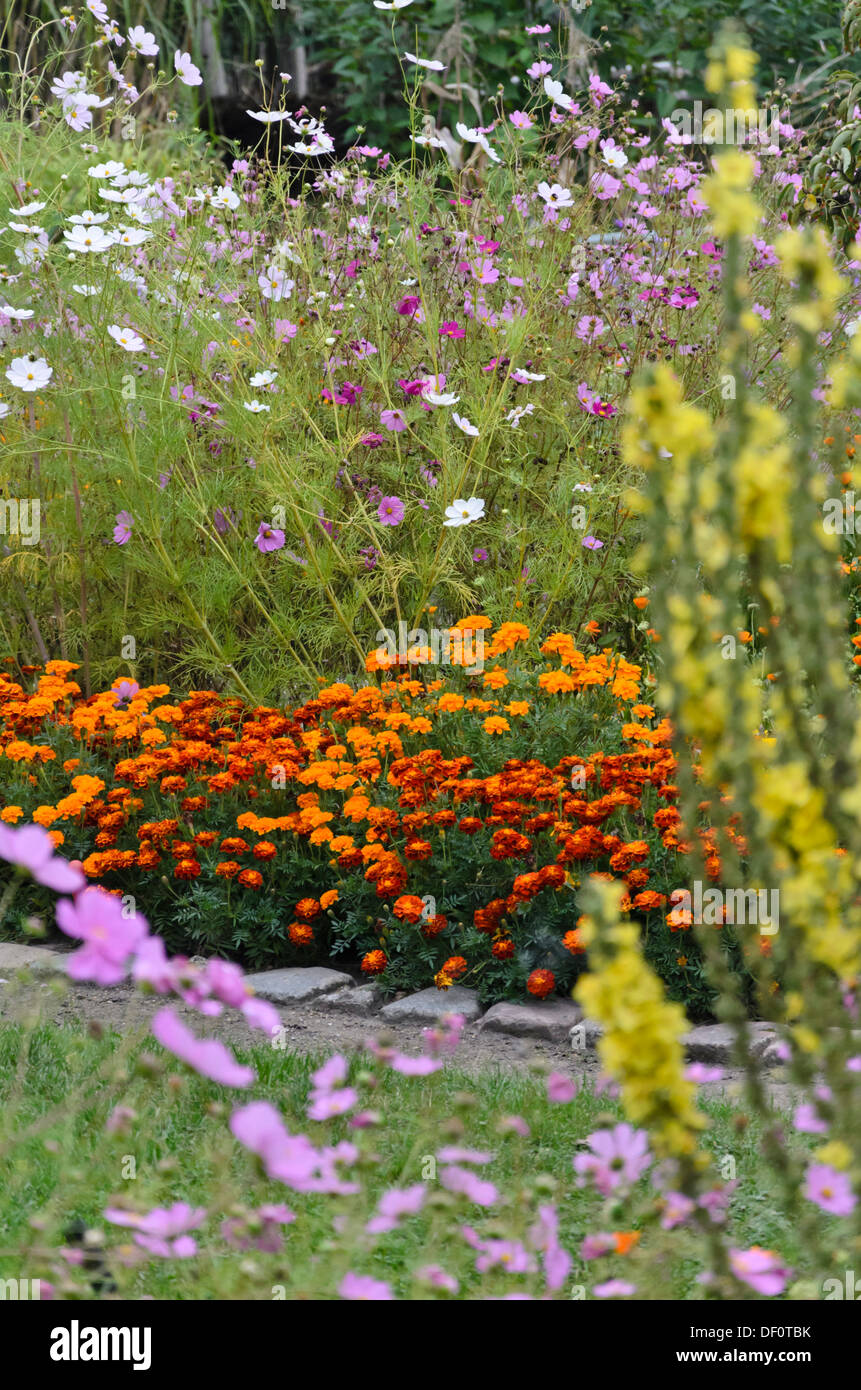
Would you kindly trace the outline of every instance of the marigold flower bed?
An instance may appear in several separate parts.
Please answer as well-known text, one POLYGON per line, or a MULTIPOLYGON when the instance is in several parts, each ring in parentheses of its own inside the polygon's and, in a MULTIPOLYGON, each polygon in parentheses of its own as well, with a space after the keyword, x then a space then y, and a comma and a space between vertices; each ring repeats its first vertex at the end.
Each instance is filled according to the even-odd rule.
MULTIPOLYGON (((235 955, 254 966, 318 962, 342 954, 389 990, 461 983, 478 988, 483 999, 566 993, 588 961, 578 928, 577 891, 586 876, 624 881, 623 907, 644 927, 647 955, 692 1016, 708 1014, 710 1000, 696 946, 667 912, 667 896, 685 877, 677 863, 688 847, 680 832, 669 725, 641 700, 642 670, 608 649, 581 651, 568 633, 554 633, 535 652, 526 626, 508 622, 489 635, 489 667, 480 676, 388 662, 380 652, 367 658, 374 683, 358 689, 337 682, 297 709, 252 708, 209 689, 176 700, 165 684, 143 687, 124 678, 87 701, 74 678, 75 664, 56 660, 24 672, 37 678, 31 693, 8 675, 0 675, 0 747, 3 759, 3 823, 42 825, 94 882, 135 901, 175 949, 235 955)), ((43 907, 33 885, 16 922, 43 907)), ((734 965, 741 959, 731 928, 724 928, 734 965)), ((717 878, 721 864, 712 852, 707 871, 717 878)), ((488 618, 464 619, 489 628, 488 618)))

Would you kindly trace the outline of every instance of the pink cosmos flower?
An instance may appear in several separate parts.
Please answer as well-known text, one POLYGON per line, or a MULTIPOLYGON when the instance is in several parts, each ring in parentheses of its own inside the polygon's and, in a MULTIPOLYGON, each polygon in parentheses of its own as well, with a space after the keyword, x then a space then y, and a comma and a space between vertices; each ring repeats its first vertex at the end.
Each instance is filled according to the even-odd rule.
POLYGON ((573 1263, 570 1255, 558 1243, 558 1215, 554 1206, 546 1205, 538 1208, 538 1221, 530 1233, 530 1239, 534 1247, 541 1251, 547 1288, 552 1291, 561 1287, 569 1274, 573 1263))
POLYGON ((403 1054, 395 1053, 387 1060, 391 1069, 404 1076, 425 1076, 430 1075, 441 1069, 443 1063, 426 1056, 413 1057, 403 1054))
POLYGON ((126 544, 132 535, 133 519, 127 511, 122 511, 116 515, 115 519, 117 523, 113 531, 114 542, 120 545, 126 544))
POLYGON ((600 1192, 605 1196, 621 1185, 635 1183, 653 1161, 648 1149, 648 1134, 643 1130, 637 1130, 627 1123, 620 1123, 613 1128, 593 1132, 586 1140, 591 1152, 577 1155, 574 1160, 574 1170, 582 1175, 591 1173, 600 1192))
POLYGON ((782 1292, 793 1271, 782 1266, 778 1257, 774 1252, 755 1246, 747 1250, 731 1249, 729 1253, 731 1269, 737 1278, 751 1287, 757 1292, 767 1296, 776 1296, 782 1292))
POLYGON ((590 534, 581 541, 581 545, 586 548, 595 551, 596 551, 604 547, 604 543, 590 534))
POLYGON ((354 1301, 394 1301, 394 1295, 389 1285, 383 1281, 376 1280, 370 1276, 356 1274, 351 1271, 345 1275, 338 1289, 339 1296, 344 1299, 354 1301))
POLYGON ((532 128, 534 124, 532 120, 526 112, 516 110, 510 114, 509 118, 511 123, 515 128, 527 130, 532 128))
POLYGON ((389 526, 397 526, 404 519, 405 509, 403 501, 396 496, 382 497, 378 510, 378 516, 381 524, 389 526))
POLYGON ((825 1164, 812 1164, 807 1171, 803 1195, 823 1210, 832 1214, 842 1216, 850 1215, 857 1202, 848 1175, 825 1164))
POLYGON ((283 1236, 280 1228, 292 1223, 296 1215, 283 1204, 267 1204, 245 1217, 230 1218, 221 1223, 221 1233, 228 1244, 239 1250, 257 1249, 265 1253, 279 1253, 283 1245, 283 1236))
POLYGON ((613 1279, 593 1287, 593 1296, 601 1298, 632 1296, 636 1291, 636 1285, 620 1279, 613 1279))
POLYGON ((360 1191, 359 1184, 346 1182, 336 1170, 339 1162, 355 1162, 359 1151, 348 1142, 318 1151, 306 1135, 290 1135, 278 1111, 270 1103, 257 1101, 233 1112, 230 1122, 231 1131, 242 1144, 260 1157, 268 1176, 282 1182, 300 1192, 323 1192, 350 1196, 360 1191))
POLYGON ((461 339, 465 337, 465 329, 461 328, 456 321, 444 321, 439 330, 439 335, 448 337, 452 339, 461 339))
POLYGON ((283 548, 285 541, 285 534, 283 530, 272 527, 261 521, 258 533, 254 539, 254 543, 262 554, 283 548))
POLYGON ((499 1193, 494 1184, 477 1176, 468 1170, 454 1164, 439 1171, 439 1182, 449 1191, 463 1195, 476 1204, 482 1206, 491 1206, 499 1200, 499 1193))
POLYGON ((135 1243, 152 1254, 165 1258, 189 1258, 197 1252, 196 1241, 185 1233, 200 1226, 206 1218, 206 1208, 193 1208, 187 1203, 179 1201, 168 1208, 157 1208, 144 1215, 126 1211, 120 1208, 107 1207, 102 1215, 113 1224, 134 1229, 136 1233, 134 1237, 135 1243))
POLYGON ((138 693, 140 688, 137 682, 123 678, 114 682, 111 689, 115 696, 115 705, 119 705, 131 700, 138 693))
POLYGON ((420 305, 420 299, 414 295, 407 295, 399 304, 397 308, 398 315, 412 317, 416 312, 420 305))
POLYGON ((154 1016, 151 1023, 151 1031, 158 1042, 201 1075, 227 1086, 241 1088, 249 1086, 256 1078, 254 1069, 239 1064, 225 1045, 214 1039, 198 1039, 170 1007, 163 1007, 154 1016))
POLYGON ((439 1266, 432 1265, 420 1268, 415 1271, 416 1278, 429 1284, 433 1287, 454 1294, 459 1291, 459 1283, 457 1279, 450 1275, 439 1266))
POLYGON ((58 925, 65 934, 84 941, 84 946, 69 956, 66 971, 72 979, 106 985, 118 984, 128 974, 128 961, 148 933, 148 925, 144 917, 137 913, 127 917, 119 899, 99 887, 88 887, 73 900, 61 899, 56 905, 55 914, 58 925))
POLYGON ((664 1199, 664 1210, 661 1220, 661 1227, 666 1230, 671 1230, 685 1221, 694 1209, 695 1205, 693 1201, 683 1194, 676 1192, 668 1192, 664 1199))
POLYGON ((553 1103, 568 1103, 576 1097, 577 1087, 569 1078, 559 1073, 553 1072, 547 1078, 546 1083, 548 1100, 553 1103))
POLYGON ((79 869, 74 867, 61 857, 54 854, 54 845, 47 831, 40 826, 28 825, 15 829, 0 823, 0 857, 21 870, 28 873, 39 883, 59 893, 77 893, 86 886, 86 879, 79 869))
POLYGON ((401 432, 406 429, 407 425, 406 417, 401 411, 394 409, 386 409, 381 412, 380 419, 385 428, 392 432, 401 432))
POLYGON ((391 1189, 382 1195, 378 1203, 377 1213, 366 1225, 366 1232, 370 1234, 382 1234, 395 1228, 402 1216, 415 1214, 422 1208, 426 1194, 426 1188, 420 1183, 405 1189, 391 1189))

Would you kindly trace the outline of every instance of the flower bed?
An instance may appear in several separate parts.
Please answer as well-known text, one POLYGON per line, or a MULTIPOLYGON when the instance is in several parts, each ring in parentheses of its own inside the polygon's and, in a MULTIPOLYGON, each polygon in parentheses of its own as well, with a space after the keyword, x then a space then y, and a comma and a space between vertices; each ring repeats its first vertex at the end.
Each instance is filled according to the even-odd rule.
MULTIPOLYGON (((208 690, 173 699, 166 686, 139 687, 126 679, 87 701, 73 677, 73 663, 50 662, 30 694, 8 676, 0 677, 0 733, 5 799, 0 822, 43 825, 92 881, 137 900, 173 948, 235 955, 255 966, 317 962, 342 953, 390 990, 461 982, 478 988, 483 999, 568 992, 586 960, 577 924, 579 884, 592 874, 622 881, 625 907, 643 925, 649 955, 677 998, 702 1017, 710 1006, 694 943, 679 944, 686 923, 667 922, 667 895, 680 881, 681 840, 668 727, 642 699, 642 671, 608 649, 578 650, 570 634, 554 633, 537 649, 524 625, 509 622, 492 632, 485 618, 463 620, 488 636, 488 665, 482 674, 417 665, 391 669, 382 649, 369 657, 373 685, 331 684, 298 709, 252 708, 208 690)), ((41 906, 35 899, 18 908, 19 920, 41 906)))

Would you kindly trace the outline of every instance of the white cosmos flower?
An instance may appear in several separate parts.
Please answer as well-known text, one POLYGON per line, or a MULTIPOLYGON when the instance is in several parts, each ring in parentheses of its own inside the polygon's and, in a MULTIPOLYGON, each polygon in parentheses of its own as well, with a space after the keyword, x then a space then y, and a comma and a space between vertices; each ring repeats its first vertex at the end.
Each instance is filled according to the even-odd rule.
POLYGON ((247 108, 246 114, 253 119, 265 124, 280 122, 286 119, 290 119, 289 113, 285 111, 261 111, 255 112, 247 108))
POLYGON ((200 72, 193 62, 189 53, 183 53, 177 49, 174 60, 175 70, 180 79, 185 85, 194 86, 202 84, 202 77, 200 72))
POLYGON ((59 78, 55 78, 50 89, 53 96, 60 100, 64 99, 74 92, 84 91, 86 87, 86 78, 83 73, 70 71, 65 73, 59 78))
POLYGON ((491 147, 485 135, 476 128, 469 128, 462 122, 457 122, 456 130, 461 139, 470 143, 477 143, 494 162, 501 162, 500 157, 491 147))
POLYGON ((117 244, 133 247, 139 246, 144 242, 152 237, 152 233, 139 228, 130 228, 126 227, 114 234, 114 239, 117 244))
POLYGON ((45 208, 48 204, 41 202, 31 202, 19 208, 10 208, 9 212, 14 215, 25 217, 33 216, 45 208))
POLYGON ((143 349, 145 345, 143 338, 131 329, 125 329, 118 325, 110 325, 107 330, 112 339, 127 352, 137 352, 143 349))
POLYGON ((142 56, 156 56, 160 50, 155 42, 155 36, 151 33, 147 32, 142 25, 137 25, 129 30, 127 37, 130 48, 142 56))
POLYGON ((845 325, 844 330, 847 336, 854 337, 861 326, 861 320, 855 318, 848 321, 845 325))
POLYGON ((96 296, 99 292, 97 287, 86 284, 73 284, 71 287, 73 291, 86 297, 91 297, 96 296))
POLYGON ((513 408, 506 416, 506 421, 510 424, 512 428, 517 428, 522 418, 532 414, 535 408, 533 404, 530 403, 525 405, 513 408))
POLYGON ((429 135, 418 135, 414 137, 415 144, 430 146, 436 148, 445 149, 445 142, 437 136, 429 135))
POLYGON ((412 3, 412 0, 373 0, 374 7, 381 10, 390 11, 397 11, 402 9, 412 3))
POLYGON ((295 281, 287 277, 285 272, 280 267, 270 266, 258 276, 258 284, 264 297, 276 302, 290 297, 295 286, 295 281))
POLYGON ((27 267, 40 265, 47 249, 47 236, 43 238, 38 239, 30 238, 20 247, 15 248, 14 254, 20 265, 27 267))
POLYGON ((485 509, 485 501, 474 497, 467 500, 457 499, 449 506, 445 510, 446 519, 444 523, 445 527, 459 527, 470 523, 483 517, 485 509))
POLYGON ((613 168, 619 169, 625 167, 628 162, 628 158, 625 152, 620 148, 615 146, 603 149, 602 156, 606 164, 613 168))
POLYGON ((96 212, 90 209, 86 209, 83 213, 70 215, 67 220, 74 224, 87 226, 101 224, 109 220, 109 214, 106 212, 96 212))
POLYGON ((459 415, 457 412, 452 412, 452 419, 459 429, 461 429, 465 434, 476 437, 479 435, 479 430, 471 423, 467 417, 459 415))
POLYGON ((409 52, 404 52, 404 58, 409 62, 433 71, 444 71, 447 66, 438 60, 429 60, 423 59, 409 52))
POLYGON ((270 411, 270 406, 260 402, 256 398, 249 402, 244 402, 243 406, 248 412, 257 414, 270 411))
POLYGON ((545 180, 537 185, 537 192, 548 206, 556 209, 570 207, 573 203, 573 198, 569 190, 558 184, 549 185, 545 180))
POLYGON ((8 228, 19 233, 25 233, 31 235, 42 233, 44 229, 35 225, 27 223, 15 223, 9 222, 8 228))
POLYGON ((319 130, 313 133, 310 144, 300 142, 289 147, 295 153, 306 155, 317 155, 329 153, 334 149, 334 139, 323 130, 319 130))
POLYGON ((277 372, 271 369, 267 369, 256 373, 250 378, 249 384, 254 388, 262 388, 267 387, 274 383, 277 377, 277 372))
POLYGON ((100 253, 106 251, 113 245, 114 239, 112 234, 105 233, 100 226, 89 226, 77 223, 71 230, 64 229, 63 234, 69 251, 81 253, 100 253))
POLYGON ((26 356, 14 359, 5 374, 10 383, 22 390, 32 392, 46 387, 50 381, 53 371, 45 359, 26 356))
POLYGON ((10 409, 9 405, 2 401, 0 401, 0 419, 5 418, 9 413, 10 409))
POLYGON ((512 371, 511 375, 512 379, 522 384, 530 382, 542 381, 546 379, 546 374, 531 373, 523 369, 517 368, 512 371))
POLYGON ((461 398, 457 395, 450 393, 438 392, 434 390, 424 390, 422 394, 423 399, 429 403, 438 406, 451 406, 457 403, 461 398))
POLYGON ((87 172, 89 176, 99 179, 108 179, 117 177, 125 172, 125 167, 122 162, 114 161, 109 161, 102 164, 90 167, 87 172))
POLYGON ((549 77, 544 77, 544 91, 554 104, 562 107, 563 109, 570 110, 573 104, 573 99, 565 92, 561 83, 549 77))
POLYGON ((232 188, 224 187, 210 197, 210 205, 214 208, 235 210, 240 204, 240 198, 232 188))
POLYGON ((127 187, 122 189, 114 188, 99 188, 99 196, 104 200, 128 206, 141 201, 147 197, 147 191, 136 187, 127 187))
POLYGON ((21 321, 29 319, 34 316, 34 311, 30 309, 16 309, 7 304, 0 304, 0 314, 8 318, 21 321))

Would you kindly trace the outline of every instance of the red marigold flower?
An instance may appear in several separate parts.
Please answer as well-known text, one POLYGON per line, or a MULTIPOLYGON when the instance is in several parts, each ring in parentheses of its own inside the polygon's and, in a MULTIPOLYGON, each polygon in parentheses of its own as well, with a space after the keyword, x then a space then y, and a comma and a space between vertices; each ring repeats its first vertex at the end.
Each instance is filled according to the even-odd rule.
POLYGON ((438 914, 421 924, 421 933, 428 939, 432 939, 441 933, 447 927, 448 923, 447 919, 443 914, 438 914))
POLYGON ((360 867, 363 862, 362 854, 360 849, 355 848, 342 852, 337 858, 338 866, 343 869, 348 870, 360 867))
POLYGON ((277 855, 277 848, 273 843, 264 840, 257 843, 253 849, 253 854, 256 859, 263 861, 269 861, 277 855))
POLYGON ((377 975, 382 973, 386 968, 388 964, 388 960, 384 951, 377 949, 366 953, 361 962, 361 971, 368 975, 377 975))
POLYGON ((304 921, 311 921, 320 914, 322 910, 319 901, 314 898, 306 897, 299 900, 295 908, 295 913, 297 917, 304 921))
POLYGON ((552 971, 545 969, 536 969, 529 975, 526 985, 528 992, 537 998, 544 999, 555 990, 555 977, 552 971))
POLYGON ((473 835, 482 829, 482 822, 480 818, 476 817, 464 817, 458 823, 458 829, 463 833, 469 835, 473 835))
POLYGON ((174 877, 181 880, 190 880, 195 879, 200 876, 201 871, 201 867, 196 859, 186 858, 182 858, 176 865, 174 871, 174 877))
POLYGON ((240 873, 242 867, 240 863, 236 861, 228 860, 219 863, 215 869, 216 876, 232 879, 240 873))
POLYGON ((255 889, 259 889, 262 885, 263 881, 262 876, 259 871, 251 869, 244 869, 238 876, 237 881, 244 886, 255 889))
POLYGON ((227 837, 222 842, 220 846, 220 851, 224 853, 233 854, 243 854, 248 852, 249 846, 247 842, 240 837, 227 837))
POLYGON ((425 860, 431 857, 433 852, 431 844, 427 841, 416 839, 407 842, 404 851, 404 855, 408 860, 417 861, 425 860))
POLYGON ((467 960, 461 956, 453 956, 446 960, 442 967, 442 972, 452 980, 456 979, 463 975, 468 968, 467 960))
POLYGON ((491 948, 492 955, 497 959, 503 960, 510 959, 515 955, 515 944, 513 939, 509 937, 501 937, 493 942, 491 948))

